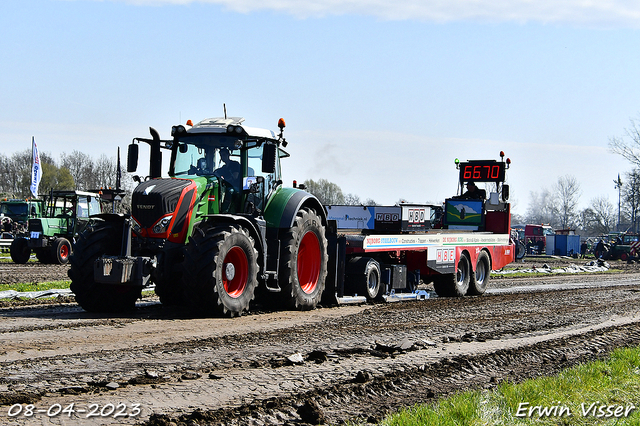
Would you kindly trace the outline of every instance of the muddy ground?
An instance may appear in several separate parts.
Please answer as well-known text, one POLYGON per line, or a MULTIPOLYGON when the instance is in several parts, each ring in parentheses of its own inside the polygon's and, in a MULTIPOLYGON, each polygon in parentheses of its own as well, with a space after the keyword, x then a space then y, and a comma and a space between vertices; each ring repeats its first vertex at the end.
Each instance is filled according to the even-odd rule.
MULTIPOLYGON (((520 381, 529 377, 552 374, 577 363, 603 358, 617 347, 640 344, 640 265, 614 262, 615 273, 609 273, 513 278, 494 276, 485 296, 455 299, 431 297, 422 301, 356 306, 322 307, 310 312, 272 312, 257 307, 251 314, 236 318, 196 318, 183 309, 162 307, 153 296, 141 300, 135 313, 113 316, 84 313, 69 297, 49 302, 5 302, 0 312, 0 421, 4 424, 44 424, 249 425, 339 424, 349 421, 374 423, 400 408, 433 401, 457 391, 472 388, 491 389, 503 380, 520 381)), ((9 280, 19 276, 39 281, 47 268, 26 266, 12 271, 0 263, 0 278, 9 280)), ((552 268, 582 260, 528 259, 517 266, 541 268, 545 263, 552 268)), ((56 266, 50 272, 52 277, 66 270, 56 266)))

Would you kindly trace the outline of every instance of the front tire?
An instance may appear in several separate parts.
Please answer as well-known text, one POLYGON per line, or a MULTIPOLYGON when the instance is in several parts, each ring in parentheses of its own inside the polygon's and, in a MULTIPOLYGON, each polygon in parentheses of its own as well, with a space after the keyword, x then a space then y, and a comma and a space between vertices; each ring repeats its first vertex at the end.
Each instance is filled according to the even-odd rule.
POLYGON ((116 256, 120 254, 122 238, 122 227, 110 222, 98 222, 87 227, 80 235, 74 251, 69 258, 70 266, 68 274, 71 279, 70 289, 75 295, 75 299, 82 308, 89 312, 121 312, 135 309, 135 301, 141 297, 141 287, 125 285, 114 285, 95 282, 94 277, 94 264, 96 259, 104 255, 116 256))
POLYGON ((11 242, 10 249, 10 255, 14 263, 20 264, 24 264, 28 262, 30 257, 31 251, 28 245, 27 239, 23 238, 16 238, 11 242))
POLYGON ((239 316, 244 311, 249 309, 250 303, 254 298, 257 281, 258 266, 257 261, 258 253, 254 246, 254 242, 245 228, 236 225, 215 227, 206 224, 201 227, 196 228, 186 248, 185 253, 183 281, 185 299, 197 312, 205 314, 239 316))
POLYGON ((293 226, 283 236, 281 242, 281 251, 279 275, 279 280, 282 290, 283 302, 286 307, 302 310, 314 310, 321 299, 325 286, 328 259, 327 252, 327 240, 325 234, 325 228, 316 212, 303 207, 297 214, 293 226))

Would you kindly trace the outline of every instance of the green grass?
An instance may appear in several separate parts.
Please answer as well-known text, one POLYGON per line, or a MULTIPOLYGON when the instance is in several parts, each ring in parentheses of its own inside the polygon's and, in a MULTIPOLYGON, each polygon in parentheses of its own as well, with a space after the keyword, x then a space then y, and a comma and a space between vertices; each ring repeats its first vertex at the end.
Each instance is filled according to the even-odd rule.
POLYGON ((70 287, 70 281, 52 281, 54 282, 36 283, 30 283, 8 284, 0 284, 0 291, 13 290, 20 292, 42 291, 52 289, 65 289, 70 287))
POLYGON ((617 349, 608 360, 580 365, 562 372, 557 376, 531 379, 519 384, 504 382, 493 391, 471 391, 460 393, 431 405, 415 406, 387 418, 380 424, 386 426, 433 425, 573 425, 640 425, 640 348, 617 349))

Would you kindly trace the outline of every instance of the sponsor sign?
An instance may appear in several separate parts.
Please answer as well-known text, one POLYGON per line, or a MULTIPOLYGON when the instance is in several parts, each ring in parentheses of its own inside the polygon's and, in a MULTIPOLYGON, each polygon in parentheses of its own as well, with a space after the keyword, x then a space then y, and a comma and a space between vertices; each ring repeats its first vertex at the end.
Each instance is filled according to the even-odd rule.
POLYGON ((437 246, 495 246, 508 245, 510 236, 507 234, 435 234, 413 235, 371 235, 364 238, 363 245, 363 249, 368 250, 394 250, 427 248, 437 246))

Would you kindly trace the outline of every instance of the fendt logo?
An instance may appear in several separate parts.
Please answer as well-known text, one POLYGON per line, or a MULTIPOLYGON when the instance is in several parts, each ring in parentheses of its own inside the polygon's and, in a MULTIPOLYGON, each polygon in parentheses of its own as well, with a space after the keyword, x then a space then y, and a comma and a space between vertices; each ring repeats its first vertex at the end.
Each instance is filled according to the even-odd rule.
POLYGON ((408 222, 411 223, 424 223, 426 219, 426 209, 421 208, 419 209, 409 209, 408 212, 408 222))
POLYGON ((376 213, 375 220, 377 221, 386 222, 399 221, 400 217, 398 213, 376 213))

